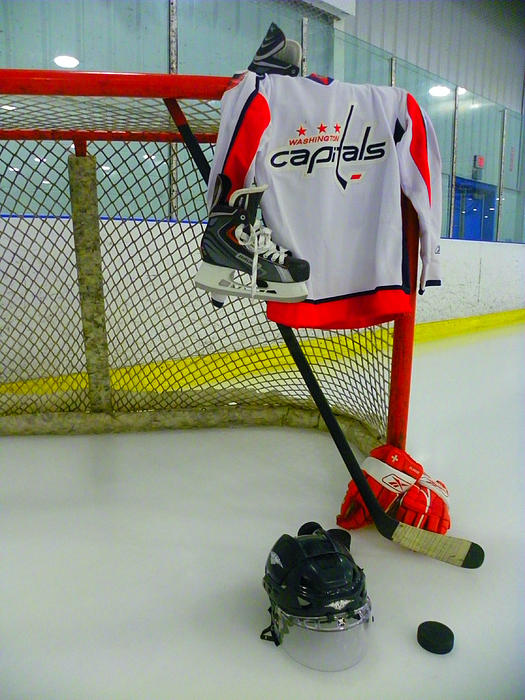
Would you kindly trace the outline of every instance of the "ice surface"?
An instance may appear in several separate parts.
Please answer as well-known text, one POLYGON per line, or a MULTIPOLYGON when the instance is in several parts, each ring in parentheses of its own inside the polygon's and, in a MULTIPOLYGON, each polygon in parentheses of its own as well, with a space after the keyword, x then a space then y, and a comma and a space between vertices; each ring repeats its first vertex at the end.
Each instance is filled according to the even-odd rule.
POLYGON ((349 477, 327 433, 274 428, 166 432, 99 436, 3 438, 0 444, 0 601, 0 697, 4 700, 166 700, 198 698, 235 700, 350 697, 365 700, 519 699, 525 695, 524 570, 525 533, 524 438, 525 414, 525 340, 522 325, 507 330, 416 347, 408 451, 451 490, 452 534, 474 539, 485 547, 486 561, 479 570, 459 569, 410 552, 380 537, 373 528, 353 533, 353 554, 366 573, 375 617, 367 656, 355 667, 339 673, 321 673, 304 668, 258 635, 268 622, 267 599, 261 584, 265 560, 271 546, 284 531, 293 534, 304 521, 314 520, 333 527, 349 477), (417 624, 432 619, 446 623, 455 632, 455 649, 446 656, 431 655, 416 644, 417 624))

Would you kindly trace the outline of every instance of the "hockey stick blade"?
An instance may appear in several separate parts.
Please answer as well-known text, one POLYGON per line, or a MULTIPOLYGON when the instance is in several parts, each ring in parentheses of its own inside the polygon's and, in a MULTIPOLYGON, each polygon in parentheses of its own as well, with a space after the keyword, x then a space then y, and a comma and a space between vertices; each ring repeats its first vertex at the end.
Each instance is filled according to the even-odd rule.
POLYGON ((447 563, 465 568, 479 568, 484 561, 484 552, 480 545, 465 539, 440 534, 420 529, 395 520, 384 513, 393 523, 392 533, 390 537, 382 532, 376 523, 378 531, 386 537, 406 548, 418 552, 447 563))
POLYGON ((379 533, 386 538, 404 547, 449 564, 465 568, 478 568, 484 561, 484 551, 478 544, 464 539, 423 530, 398 521, 390 516, 382 509, 374 495, 325 397, 291 328, 277 324, 284 340, 299 370, 352 478, 358 489, 379 533))

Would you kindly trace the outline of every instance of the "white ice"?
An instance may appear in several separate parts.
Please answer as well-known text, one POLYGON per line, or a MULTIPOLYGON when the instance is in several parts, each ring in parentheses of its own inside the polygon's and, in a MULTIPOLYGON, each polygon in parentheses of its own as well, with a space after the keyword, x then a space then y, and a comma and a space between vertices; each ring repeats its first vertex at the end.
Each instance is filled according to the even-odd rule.
POLYGON ((370 529, 353 533, 352 548, 357 562, 365 569, 375 617, 367 656, 355 668, 334 674, 305 669, 258 635, 267 623, 267 598, 261 584, 265 560, 274 540, 311 519, 333 527, 349 477, 329 436, 322 432, 274 428, 165 432, 124 435, 4 438, 0 442, 0 699, 5 700, 256 700, 356 698, 360 700, 516 700, 525 696, 524 546, 525 542, 524 432, 525 342, 522 324, 506 330, 417 346, 407 449, 450 488, 453 525, 449 533, 475 540, 486 549, 486 561, 479 570, 460 569, 402 549, 370 529), (416 642, 416 627, 424 620, 441 620, 455 631, 455 649, 442 657, 423 650, 416 642))

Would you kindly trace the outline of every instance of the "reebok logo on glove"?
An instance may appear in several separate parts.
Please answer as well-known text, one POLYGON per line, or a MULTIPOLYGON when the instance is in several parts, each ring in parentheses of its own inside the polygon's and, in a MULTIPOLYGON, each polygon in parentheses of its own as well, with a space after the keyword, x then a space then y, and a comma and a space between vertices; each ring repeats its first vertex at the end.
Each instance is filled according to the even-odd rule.
MULTIPOLYGON (((389 512, 402 522, 431 531, 443 534, 450 528, 450 522, 448 503, 448 490, 443 482, 434 480, 425 473, 423 467, 402 449, 389 445, 384 445, 373 449, 362 465, 362 470, 378 502, 385 512, 389 512)), ((372 523, 372 519, 354 482, 351 480, 336 523, 345 529, 356 529, 372 523)))
POLYGON ((391 474, 382 478, 381 481, 389 488, 401 494, 405 492, 414 482, 412 481, 404 480, 400 475, 391 474))

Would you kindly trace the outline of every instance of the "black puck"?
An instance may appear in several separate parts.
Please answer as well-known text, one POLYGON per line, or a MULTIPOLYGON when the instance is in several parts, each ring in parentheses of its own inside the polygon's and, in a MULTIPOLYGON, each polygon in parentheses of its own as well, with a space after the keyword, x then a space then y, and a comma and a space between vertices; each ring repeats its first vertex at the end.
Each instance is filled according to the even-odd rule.
POLYGON ((454 645, 454 635, 451 629, 442 623, 435 621, 425 621, 419 625, 417 632, 417 642, 425 649, 436 654, 445 654, 450 652, 454 645))

